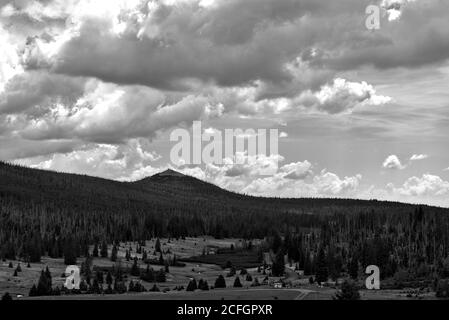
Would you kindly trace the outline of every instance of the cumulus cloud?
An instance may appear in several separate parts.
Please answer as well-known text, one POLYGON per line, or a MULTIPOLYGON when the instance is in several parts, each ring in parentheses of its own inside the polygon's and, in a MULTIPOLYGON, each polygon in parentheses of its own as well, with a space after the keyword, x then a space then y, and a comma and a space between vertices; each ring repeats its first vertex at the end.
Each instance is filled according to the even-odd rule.
POLYGON ((315 101, 314 101, 316 109, 332 114, 346 112, 350 111, 359 105, 380 105, 391 101, 391 98, 385 96, 377 95, 373 87, 365 82, 358 83, 356 82, 351 82, 341 78, 334 79, 333 85, 326 85, 321 88, 322 89, 314 94, 315 101))
POLYGON ((318 194, 322 194, 331 196, 335 196, 339 195, 341 196, 348 195, 352 195, 356 192, 362 178, 361 174, 357 174, 356 176, 340 178, 335 174, 330 172, 322 171, 320 175, 314 177, 314 183, 316 186, 318 194))
POLYGON ((410 159, 410 161, 417 161, 427 159, 429 156, 425 154, 413 154, 410 159))
POLYGON ((16 162, 21 164, 37 168, 54 170, 58 171, 90 175, 119 180, 128 180, 140 178, 151 175, 157 172, 157 169, 152 167, 152 163, 159 159, 159 155, 150 150, 148 142, 144 140, 130 140, 128 143, 120 146, 105 144, 90 144, 69 152, 63 153, 57 153, 47 156, 39 156, 22 159, 16 162))
POLYGON ((429 174, 425 174, 420 177, 415 176, 407 179, 402 186, 397 188, 390 184, 390 190, 394 193, 396 193, 402 196, 434 197, 447 197, 449 194, 449 182, 444 180, 438 176, 429 174))
POLYGON ((312 164, 306 160, 307 161, 287 164, 281 167, 280 171, 285 173, 284 178, 297 180, 303 180, 307 178, 308 177, 313 175, 312 166, 312 164))
MULTIPOLYGON (((383 72, 412 69, 437 68, 449 59, 449 8, 440 1, 383 0, 377 2, 387 11, 379 31, 367 31, 361 23, 367 2, 357 0, 328 1, 324 0, 162 0, 158 1, 138 0, 33 0, 29 1, 0 1, 0 159, 19 160, 34 166, 99 175, 116 179, 137 179, 155 172, 153 165, 159 150, 150 142, 174 126, 189 126, 193 120, 221 121, 221 126, 246 119, 264 127, 311 117, 320 118, 320 127, 306 126, 307 136, 339 126, 341 132, 354 133, 347 127, 356 123, 358 133, 364 125, 358 117, 362 112, 377 124, 376 133, 386 128, 386 115, 377 117, 375 111, 393 113, 392 108, 379 108, 396 101, 395 90, 381 83, 391 77, 383 72), (366 70, 373 72, 366 80, 366 70)), ((227 158, 223 166, 210 165, 203 168, 181 168, 187 172, 233 190, 255 194, 289 196, 305 195, 354 196, 360 194, 361 176, 357 174, 341 177, 329 171, 320 171, 307 161, 298 161, 289 149, 288 162, 270 177, 262 176, 263 170, 272 169, 283 157, 253 159, 252 167, 227 158)), ((424 159, 425 155, 415 154, 404 165, 394 154, 385 160, 383 167, 389 169, 403 169, 413 161, 424 159)), ((296 139, 298 129, 293 125, 281 132, 281 142, 287 144, 296 139)), ((400 134, 403 122, 388 120, 400 134)))
POLYGON ((410 161, 415 161, 424 160, 428 158, 429 156, 426 154, 415 154, 410 157, 410 161))
POLYGON ((401 170, 405 168, 404 164, 403 166, 399 158, 395 155, 389 155, 385 160, 382 165, 382 167, 386 169, 397 170, 401 170))

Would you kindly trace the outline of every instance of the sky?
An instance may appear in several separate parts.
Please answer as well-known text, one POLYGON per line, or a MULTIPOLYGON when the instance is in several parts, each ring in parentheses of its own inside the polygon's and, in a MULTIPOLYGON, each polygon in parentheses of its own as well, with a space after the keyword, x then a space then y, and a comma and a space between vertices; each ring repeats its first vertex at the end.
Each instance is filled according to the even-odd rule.
POLYGON ((37 168, 84 174, 124 181, 134 181, 171 168, 237 192, 255 195, 286 197, 322 197, 378 199, 428 204, 449 207, 449 0, 433 0, 153 0, 0 0, 0 159, 37 168), (191 129, 193 121, 200 121, 207 132, 230 128, 279 129, 279 154, 261 157, 254 163, 239 163, 230 157, 222 164, 176 165, 170 161, 170 133, 177 128, 191 129), (379 28, 374 30, 366 28, 367 5, 376 5, 381 12, 379 28), (260 171, 275 162, 279 164, 278 171, 268 177, 260 171))

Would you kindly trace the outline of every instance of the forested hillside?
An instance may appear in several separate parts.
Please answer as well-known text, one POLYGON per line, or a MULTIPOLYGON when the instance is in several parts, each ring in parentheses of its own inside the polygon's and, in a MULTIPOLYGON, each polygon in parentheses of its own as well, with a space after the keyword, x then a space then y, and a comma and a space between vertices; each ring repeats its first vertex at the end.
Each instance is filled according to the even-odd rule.
POLYGON ((351 265, 376 263, 392 274, 401 268, 425 273, 442 267, 444 259, 448 258, 449 238, 449 209, 376 201, 325 199, 281 199, 252 197, 228 192, 208 183, 170 170, 136 182, 119 182, 85 176, 52 172, 0 163, 0 256, 7 258, 20 257, 25 260, 36 261, 43 255, 62 257, 66 251, 74 251, 78 257, 85 253, 89 245, 99 242, 141 240, 157 237, 170 237, 211 235, 217 238, 227 237, 246 238, 268 238, 272 251, 281 255, 285 254, 302 269, 319 268, 319 259, 325 259, 329 272, 336 269, 350 271, 351 265), (276 240, 280 235, 282 240, 276 240))

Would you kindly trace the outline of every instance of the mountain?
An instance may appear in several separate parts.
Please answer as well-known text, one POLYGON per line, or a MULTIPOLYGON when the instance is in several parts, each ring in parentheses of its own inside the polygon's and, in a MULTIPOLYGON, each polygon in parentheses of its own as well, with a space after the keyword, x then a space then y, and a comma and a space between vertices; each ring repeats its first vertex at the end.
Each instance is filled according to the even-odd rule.
MULTIPOLYGON (((232 206, 242 208, 253 207, 264 210, 287 211, 301 213, 322 213, 335 212, 337 208, 345 209, 353 207, 362 208, 362 210, 373 210, 380 207, 398 210, 409 210, 417 206, 410 204, 372 200, 309 198, 270 198, 249 196, 228 191, 217 186, 188 175, 169 169, 144 179, 133 182, 121 182, 83 175, 64 173, 31 168, 0 162, 0 199, 7 197, 19 199, 24 203, 31 202, 43 202, 48 201, 52 203, 71 201, 77 206, 87 202, 106 207, 123 205, 124 202, 134 201, 137 203, 151 205, 156 203, 169 206, 183 205, 183 207, 198 205, 198 202, 207 203, 220 202, 222 206, 232 206)), ((435 210, 448 211, 444 209, 435 208, 435 210)))
POLYGON ((0 162, 0 258, 20 256, 38 260, 43 253, 55 257, 60 257, 66 244, 71 248, 76 248, 78 255, 86 250, 87 246, 98 241, 134 241, 158 237, 173 237, 211 235, 217 238, 230 237, 251 239, 288 231, 297 234, 301 232, 313 232, 313 237, 328 241, 344 236, 346 242, 364 238, 370 238, 382 231, 390 241, 410 241, 405 230, 410 234, 422 226, 422 233, 431 232, 445 243, 449 242, 449 238, 445 232, 449 226, 449 209, 390 202, 343 199, 313 199, 309 198, 289 199, 253 197, 224 190, 214 185, 172 170, 165 171, 135 182, 121 182, 82 175, 55 172, 24 167, 0 162))

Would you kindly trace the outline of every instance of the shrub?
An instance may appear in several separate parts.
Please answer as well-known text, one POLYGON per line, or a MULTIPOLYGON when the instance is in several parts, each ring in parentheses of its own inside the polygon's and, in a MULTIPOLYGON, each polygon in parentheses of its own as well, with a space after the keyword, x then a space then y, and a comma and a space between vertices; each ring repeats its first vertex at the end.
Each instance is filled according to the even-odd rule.
POLYGON ((360 299, 360 295, 357 286, 354 281, 346 280, 342 283, 340 291, 335 295, 334 299, 337 300, 358 300, 360 299))
POLYGON ((438 283, 436 290, 436 297, 441 298, 449 298, 449 280, 439 280, 438 283))
POLYGON ((13 300, 11 296, 7 291, 2 297, 1 300, 4 301, 11 301, 13 300))

